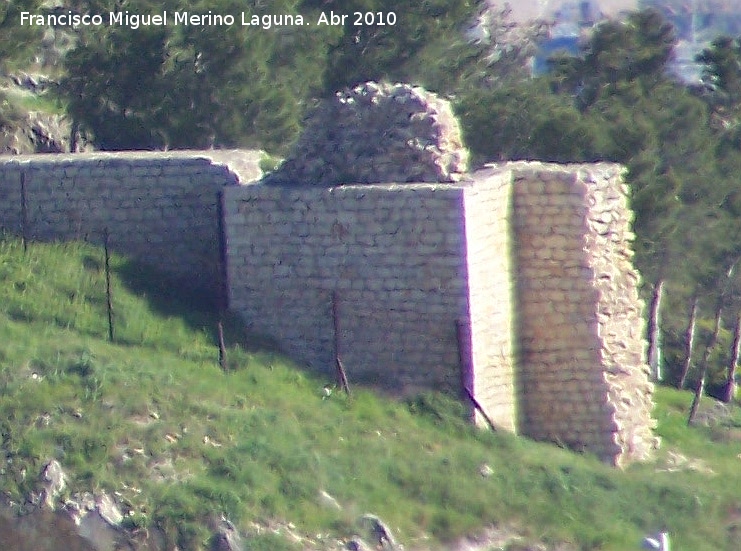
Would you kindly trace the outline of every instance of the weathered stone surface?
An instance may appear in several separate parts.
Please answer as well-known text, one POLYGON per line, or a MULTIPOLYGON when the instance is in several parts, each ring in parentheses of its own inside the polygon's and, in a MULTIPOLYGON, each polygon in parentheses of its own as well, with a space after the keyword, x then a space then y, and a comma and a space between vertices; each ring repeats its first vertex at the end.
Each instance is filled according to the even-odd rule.
POLYGON ((411 394, 429 387, 458 391, 455 318, 467 315, 466 264, 461 245, 465 240, 465 228, 460 218, 437 215, 460 210, 463 191, 462 185, 426 184, 349 186, 294 190, 285 187, 257 185, 225 189, 226 218, 225 225, 229 262, 230 306, 244 317, 257 333, 272 335, 286 353, 333 378, 333 331, 331 302, 334 293, 339 321, 340 354, 353 382, 373 384, 396 395, 411 394), (428 235, 439 235, 434 244, 424 245, 428 235), (412 209, 407 206, 408 202, 426 205, 412 209))
MULTIPOLYGON (((0 157, 0 229, 19 234, 21 229, 21 180, 26 193, 26 234, 33 240, 86 239, 99 244, 104 227, 109 229, 111 247, 164 270, 193 286, 227 286, 231 308, 243 316, 256 334, 271 336, 289 355, 334 377, 333 296, 338 316, 338 348, 351 382, 372 384, 396 394, 411 394, 431 388, 457 393, 468 387, 496 427, 590 451, 615 465, 646 457, 657 443, 651 432, 652 391, 644 359, 642 308, 637 292, 639 277, 630 264, 631 216, 617 165, 562 166, 537 163, 494 164, 458 182, 410 183, 409 178, 422 178, 417 171, 387 172, 354 156, 352 166, 371 166, 371 172, 353 175, 361 184, 327 186, 339 172, 319 174, 303 168, 295 174, 302 186, 234 185, 254 176, 260 153, 176 152, 0 157), (218 211, 223 212, 227 281, 222 281, 218 211), (393 177, 398 183, 367 183, 393 177)), ((368 85, 340 96, 342 106, 361 104, 363 114, 391 102, 411 110, 406 116, 418 122, 455 150, 460 144, 443 129, 444 108, 418 90, 404 86, 368 85)), ((417 166, 419 147, 398 155, 388 167, 417 166)), ((451 180, 458 178, 463 154, 446 169, 451 180)), ((357 145, 338 141, 332 146, 339 150, 357 145)), ((359 124, 347 124, 348 133, 359 124)))
POLYGON ((518 273, 516 311, 521 313, 517 331, 520 342, 520 396, 522 432, 535 438, 564 443, 575 449, 590 450, 609 462, 621 465, 629 461, 646 459, 657 445, 651 417, 653 388, 649 381, 645 353, 643 305, 638 295, 639 276, 628 260, 631 256, 631 215, 621 177, 622 168, 616 165, 577 165, 565 167, 535 163, 507 163, 498 168, 512 171, 514 180, 513 203, 515 258, 518 273), (536 209, 530 201, 535 190, 542 204, 536 209), (559 231, 572 226, 577 232, 559 231))
POLYGON ((325 508, 338 511, 342 510, 342 507, 338 501, 334 497, 324 490, 320 490, 318 497, 318 503, 325 508))
POLYGON ((266 179, 267 183, 326 186, 347 183, 455 182, 467 171, 468 151, 463 147, 459 125, 448 102, 421 88, 408 85, 368 82, 349 89, 342 90, 319 106, 308 121, 304 132, 284 163, 266 179))
POLYGON ((55 510, 55 502, 66 486, 66 475, 58 461, 54 460, 50 460, 44 467, 40 476, 40 498, 43 505, 50 510, 55 510))
POLYGON ((76 525, 65 515, 45 510, 40 510, 31 514, 20 517, 6 516, 4 511, 0 511, 0 542, 4 551, 99 551, 87 540, 78 534, 76 525))
POLYGON ((228 188, 225 195, 230 303, 259 333, 273 336, 288 354, 334 377, 332 298, 339 318, 339 351, 350 380, 369 383, 397 394, 411 394, 430 387, 458 393, 463 385, 470 389, 496 427, 590 452, 616 465, 646 458, 658 443, 652 433, 652 391, 646 364, 641 302, 637 292, 639 277, 630 263, 631 219, 618 165, 563 166, 538 163, 491 165, 459 183, 346 185, 324 188, 255 185, 228 188), (459 357, 459 338, 462 342, 464 358, 459 357))
POLYGON ((394 537, 390 528, 378 517, 372 514, 364 514, 359 521, 361 525, 367 532, 368 539, 371 540, 376 548, 386 551, 397 551, 401 549, 394 537))
POLYGON ((223 187, 260 178, 259 164, 261 153, 256 151, 177 151, 164 153, 143 152, 0 156, 0 230, 21 234, 21 176, 25 177, 26 213, 26 234, 30 240, 88 240, 100 246, 104 227, 109 230, 111 248, 154 266, 178 280, 196 287, 215 287, 221 276, 218 268, 220 260, 219 247, 218 197, 223 187))
POLYGON ((76 526, 79 536, 90 542, 97 551, 113 551, 119 549, 119 544, 127 539, 120 526, 123 520, 123 515, 114 499, 106 493, 94 494, 87 492, 73 494, 64 504, 64 511, 76 526))
POLYGON ((68 120, 61 116, 38 112, 28 112, 21 115, 17 120, 0 125, 0 154, 10 154, 17 155, 39 153, 62 153, 70 151, 70 144, 71 126, 68 120))
POLYGON ((349 551, 372 551, 374 548, 367 544, 363 539, 358 536, 355 536, 346 543, 345 548, 349 551))
POLYGON ((211 541, 211 551, 242 551, 244 547, 242 538, 235 526, 230 521, 221 521, 211 541))

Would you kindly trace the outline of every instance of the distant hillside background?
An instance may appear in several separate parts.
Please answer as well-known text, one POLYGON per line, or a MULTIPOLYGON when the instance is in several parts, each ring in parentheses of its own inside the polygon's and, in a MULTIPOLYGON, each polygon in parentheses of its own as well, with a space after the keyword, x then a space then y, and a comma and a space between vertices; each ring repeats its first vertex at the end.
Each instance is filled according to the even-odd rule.
MULTIPOLYGON (((578 4, 578 1, 568 0, 518 0, 520 1, 509 2, 512 12, 512 16, 515 21, 523 22, 531 19, 542 18, 548 18, 565 6, 578 4)), ((608 16, 615 16, 621 12, 638 9, 640 0, 594 0, 592 3, 599 11, 608 16)), ((505 3, 495 0, 490 0, 490 4, 502 6, 505 3)))

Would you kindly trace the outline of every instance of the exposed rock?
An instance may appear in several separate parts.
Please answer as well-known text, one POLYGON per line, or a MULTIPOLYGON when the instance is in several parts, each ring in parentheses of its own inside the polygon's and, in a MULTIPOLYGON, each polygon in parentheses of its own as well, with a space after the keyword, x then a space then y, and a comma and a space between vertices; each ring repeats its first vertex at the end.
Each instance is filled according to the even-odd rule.
POLYGON ((657 472, 669 472, 692 471, 708 475, 712 475, 716 473, 709 467, 706 462, 701 459, 695 458, 690 458, 678 452, 672 450, 668 450, 665 457, 659 463, 657 467, 657 472))
POLYGON ((211 543, 211 547, 212 551, 242 551, 244 548, 241 536, 235 526, 230 522, 226 520, 222 520, 218 527, 216 532, 213 537, 211 543))
POLYGON ((101 517, 111 526, 120 526, 123 519, 123 515, 115 502, 111 497, 104 493, 96 499, 97 510, 101 517))
POLYGON ((5 551, 99 551, 87 540, 79 536, 76 525, 65 515, 45 510, 41 510, 18 518, 5 517, 0 510, 0 547, 5 551))
POLYGON ((468 153, 463 145, 459 125, 448 102, 421 88, 405 84, 393 84, 368 82, 353 88, 337 92, 333 98, 322 103, 309 120, 305 130, 285 162, 273 173, 266 178, 264 182, 288 185, 317 185, 328 186, 346 183, 457 182, 467 169, 468 153))
POLYGON ((32 104, 38 99, 43 97, 54 85, 54 81, 46 75, 21 72, 0 79, 0 98, 2 105, 0 112, 0 154, 10 154, 14 155, 42 153, 61 153, 91 149, 74 129, 69 118, 61 114, 26 109, 25 105, 32 104))
POLYGON ((17 120, 7 121, 0 125, 0 154, 58 153, 70 152, 71 125, 67 119, 59 115, 32 111, 24 114, 17 120))
POLYGON ((372 548, 358 536, 353 536, 353 538, 346 543, 346 548, 350 551, 372 551, 372 548))
POLYGON ((117 548, 117 543, 121 535, 119 530, 110 524, 104 517, 99 510, 94 510, 85 515, 80 522, 78 530, 79 535, 92 543, 97 551, 115 551, 117 548))
POLYGON ((522 534, 520 530, 513 527, 503 526, 490 526, 478 534, 466 536, 451 544, 449 548, 452 551, 494 551, 498 550, 519 551, 576 551, 576 546, 566 543, 559 543, 548 545, 541 542, 531 541, 522 534))
POLYGON ((41 74, 30 74, 25 72, 21 72, 10 76, 11 81, 19 88, 35 93, 40 93, 46 90, 52 86, 53 82, 48 76, 41 74))
POLYGON ((338 501, 332 496, 324 490, 319 491, 318 499, 319 503, 326 508, 331 509, 338 510, 336 511, 342 510, 342 508, 338 501))
POLYGON ((479 469, 479 473, 482 477, 487 478, 493 475, 494 473, 493 469, 487 464, 482 464, 479 469))
POLYGON ((77 494, 65 502, 65 510, 78 529, 78 534, 90 542, 97 551, 115 551, 120 540, 125 539, 120 527, 124 517, 114 499, 105 493, 100 494, 96 496, 88 492, 77 494))
POLYGON ((732 416, 731 407, 726 403, 706 397, 700 403, 699 409, 692 422, 692 426, 699 426, 712 427, 722 425, 730 420, 732 416))
POLYGON ((43 467, 40 478, 40 496, 42 504, 51 510, 55 510, 55 499, 59 496, 66 486, 66 476, 62 469, 61 465, 55 460, 51 460, 43 467))
POLYGON ((392 551, 402 549, 397 543, 389 527, 377 516, 370 514, 364 514, 360 519, 360 523, 368 532, 368 536, 379 549, 392 551))

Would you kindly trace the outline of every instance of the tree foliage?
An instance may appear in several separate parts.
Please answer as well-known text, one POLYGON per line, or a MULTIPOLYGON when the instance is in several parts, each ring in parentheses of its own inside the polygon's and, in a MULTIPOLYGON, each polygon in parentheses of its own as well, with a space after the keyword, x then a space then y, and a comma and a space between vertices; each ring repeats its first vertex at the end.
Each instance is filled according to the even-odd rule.
POLYGON ((581 56, 563 56, 553 60, 552 82, 556 92, 574 94, 581 109, 586 109, 605 97, 622 93, 626 87, 641 86, 645 92, 664 78, 664 70, 672 54, 676 41, 673 28, 655 9, 631 13, 625 21, 606 20, 597 27, 581 56))
POLYGON ((276 26, 268 30, 251 27, 188 26, 144 27, 135 30, 125 27, 92 27, 79 30, 77 47, 66 57, 66 75, 59 88, 70 113, 103 149, 229 146, 259 146, 281 154, 298 134, 306 111, 321 97, 366 80, 402 81, 420 85, 446 95, 502 86, 504 82, 527 79, 527 59, 534 51, 536 38, 542 31, 543 25, 522 28, 509 21, 509 10, 494 8, 485 0, 427 0, 417 3, 398 3, 387 0, 278 0, 270 3, 259 0, 227 0, 187 2, 183 0, 66 0, 66 5, 77 12, 102 13, 116 11, 142 14, 181 11, 193 13, 303 14, 309 26, 276 26), (343 25, 318 25, 319 15, 342 17, 343 25))
POLYGON ((18 64, 28 63, 34 50, 41 38, 41 32, 39 28, 27 25, 22 26, 19 24, 21 12, 37 13, 41 5, 41 0, 4 0, 0 5, 0 73, 18 64))
MULTIPOLYGON (((77 46, 66 58, 67 75, 60 84, 60 91, 72 115, 103 149, 172 148, 222 146, 261 146, 278 152, 295 138, 312 91, 320 86, 324 59, 321 51, 323 31, 294 25, 277 26, 268 30, 250 27, 248 31, 237 24, 231 26, 188 25, 130 28, 118 26, 82 29, 77 46)), ((127 10, 136 14, 160 13, 163 8, 198 13, 241 14, 298 14, 297 2, 286 0, 271 2, 229 0, 188 2, 171 0, 164 5, 143 0, 101 0, 85 5, 85 11, 127 10)))
MULTIPOLYGON (((341 28, 341 33, 328 43, 327 54, 328 61, 324 74, 324 90, 329 93, 344 87, 371 80, 387 80, 417 83, 436 88, 435 84, 427 79, 425 72, 428 66, 418 62, 427 53, 459 47, 465 26, 476 12, 484 7, 484 0, 430 0, 401 3, 391 0, 303 0, 304 7, 348 15, 341 28), (370 14, 385 24, 357 25, 355 13, 370 14), (393 20, 388 17, 390 13, 394 14, 393 20)), ((465 52, 465 47, 461 55, 472 55, 473 51, 465 52)))
MULTIPOLYGON (((579 55, 554 58, 550 75, 496 89, 480 88, 459 98, 456 103, 467 141, 478 162, 506 159, 535 159, 564 162, 604 160, 625 163, 635 222, 635 261, 644 277, 646 296, 657 281, 666 280, 670 299, 663 316, 669 349, 666 354, 678 367, 682 349, 681 336, 685 328, 690 297, 699 295, 701 328, 710 325, 720 300, 725 326, 730 327, 741 305, 741 286, 737 270, 730 270, 741 258, 741 193, 736 176, 741 169, 741 134, 735 133, 736 115, 733 110, 741 101, 741 50, 736 40, 718 39, 701 57, 710 91, 702 94, 668 76, 667 68, 675 42, 675 32, 656 11, 648 10, 631 14, 624 22, 608 21, 596 26, 579 55), (721 112, 725 124, 716 124, 721 112)), ((711 372, 709 381, 725 380, 720 374, 711 372)), ((716 369, 725 370, 723 362, 716 362, 716 369)))
POLYGON ((724 153, 741 149, 741 38, 733 38, 726 36, 720 36, 713 41, 710 47, 705 49, 697 56, 697 61, 703 65, 702 78, 705 88, 703 95, 713 112, 712 126, 718 133, 721 139, 721 149, 724 153))

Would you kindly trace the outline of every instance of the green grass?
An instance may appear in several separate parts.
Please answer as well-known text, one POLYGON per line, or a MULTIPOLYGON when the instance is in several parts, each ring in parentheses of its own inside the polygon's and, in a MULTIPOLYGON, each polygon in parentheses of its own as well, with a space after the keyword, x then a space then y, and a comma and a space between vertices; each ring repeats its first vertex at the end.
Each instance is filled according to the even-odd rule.
MULTIPOLYGON (((108 343, 101 250, 81 244, 32 244, 25 255, 17 240, 0 240, 0 443, 0 492, 17 505, 33 488, 35 477, 46 460, 56 457, 70 476, 67 492, 104 490, 117 496, 131 528, 160 527, 180 549, 207 549, 214 519, 224 516, 248 533, 252 522, 265 526, 291 522, 302 534, 330 533, 342 538, 357 532, 356 518, 367 512, 379 515, 410 548, 422 540, 434 547, 492 524, 510 525, 532 541, 571 543, 574 549, 638 550, 641 536, 664 527, 671 531, 674 551, 739 549, 732 536, 741 526, 739 414, 724 427, 687 429, 685 423, 691 395, 659 388, 657 414, 663 445, 656 462, 617 471, 590 457, 508 435, 476 430, 466 424, 461 405, 433 392, 403 403, 389 400, 357 387, 350 399, 336 391, 326 400, 321 388, 328 381, 298 369, 280 355, 253 349, 236 319, 228 322, 230 371, 220 371, 214 332, 216 317, 202 298, 173 291, 157 275, 123 258, 112 258, 116 342, 108 343), (324 489, 343 505, 340 511, 321 505, 318 495, 324 489), (666 469, 679 453, 692 460, 675 472, 666 469), (493 470, 486 479, 478 473, 485 463, 493 470)), ((288 539, 269 534, 248 540, 251 549, 292 549, 288 539)))

